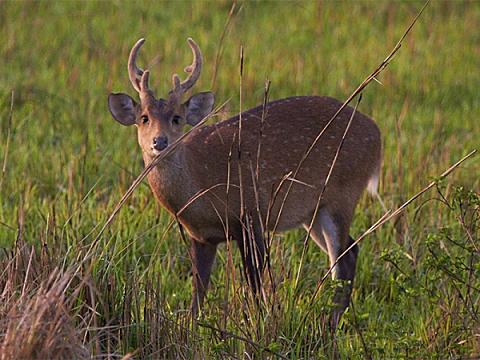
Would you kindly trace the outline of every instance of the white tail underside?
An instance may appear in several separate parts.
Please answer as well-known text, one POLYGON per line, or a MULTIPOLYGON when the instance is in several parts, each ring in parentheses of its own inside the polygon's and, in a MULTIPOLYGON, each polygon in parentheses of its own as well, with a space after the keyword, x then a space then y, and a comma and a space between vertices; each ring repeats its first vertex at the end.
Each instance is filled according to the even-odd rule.
POLYGON ((367 189, 368 193, 374 196, 379 193, 378 192, 379 176, 379 172, 377 169, 372 175, 369 180, 367 185, 367 189))

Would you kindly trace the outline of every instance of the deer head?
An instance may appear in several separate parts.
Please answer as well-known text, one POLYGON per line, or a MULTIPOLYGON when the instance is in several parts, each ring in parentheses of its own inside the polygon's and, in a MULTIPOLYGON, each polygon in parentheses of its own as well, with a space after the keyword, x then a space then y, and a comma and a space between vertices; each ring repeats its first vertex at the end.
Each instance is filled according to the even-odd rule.
POLYGON ((179 76, 175 73, 172 78, 173 87, 166 99, 156 98, 153 92, 149 87, 149 70, 143 70, 136 65, 136 61, 139 50, 146 40, 140 38, 130 52, 128 63, 128 73, 132 85, 139 95, 139 104, 127 94, 121 93, 113 93, 109 95, 108 101, 109 109, 113 117, 121 124, 126 126, 135 125, 138 130, 138 140, 144 154, 150 157, 156 156, 170 144, 176 141, 183 134, 183 127, 187 124, 194 126, 212 110, 214 102, 214 95, 210 92, 201 92, 190 97, 187 101, 182 103, 182 98, 185 92, 195 84, 200 75, 202 64, 202 55, 198 45, 189 37, 188 41, 193 53, 193 61, 191 65, 186 67, 185 71, 189 74, 184 81, 180 81, 179 76))

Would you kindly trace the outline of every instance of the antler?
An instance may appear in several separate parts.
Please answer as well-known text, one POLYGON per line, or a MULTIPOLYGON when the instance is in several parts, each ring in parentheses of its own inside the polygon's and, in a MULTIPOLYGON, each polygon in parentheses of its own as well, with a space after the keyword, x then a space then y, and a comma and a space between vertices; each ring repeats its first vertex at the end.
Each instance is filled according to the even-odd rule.
MULTIPOLYGON (((186 79, 182 82, 177 74, 174 74, 172 78, 173 84, 173 88, 172 93, 177 97, 179 97, 194 85, 198 79, 200 75, 203 61, 201 52, 199 46, 189 37, 187 41, 193 52, 193 60, 191 65, 187 66, 184 70, 189 74, 186 79)), ((142 38, 135 43, 130 52, 128 63, 128 70, 129 78, 135 90, 139 93, 141 97, 150 92, 148 85, 149 74, 148 70, 143 70, 136 65, 136 60, 140 49, 146 40, 142 38)))
POLYGON ((201 70, 203 61, 201 52, 199 47, 192 38, 188 38, 187 41, 192 50, 193 54, 193 60, 191 65, 185 67, 184 71, 190 74, 188 76, 182 83, 180 80, 178 75, 174 74, 172 78, 173 86, 173 90, 172 92, 180 96, 194 85, 198 79, 200 75, 201 70))
POLYGON ((148 72, 144 72, 144 70, 140 68, 136 65, 136 60, 139 50, 144 43, 145 39, 141 37, 132 48, 130 52, 128 63, 128 72, 131 83, 135 90, 140 93, 145 90, 148 90, 148 72), (146 81, 143 80, 144 74, 146 74, 146 81), (147 86, 141 86, 145 84, 147 86))

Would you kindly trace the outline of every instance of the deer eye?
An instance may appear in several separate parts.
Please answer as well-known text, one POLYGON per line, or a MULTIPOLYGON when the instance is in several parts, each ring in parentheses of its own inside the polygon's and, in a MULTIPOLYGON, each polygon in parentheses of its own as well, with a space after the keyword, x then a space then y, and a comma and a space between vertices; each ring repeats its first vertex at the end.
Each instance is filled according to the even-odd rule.
POLYGON ((172 119, 172 123, 176 125, 180 124, 181 118, 179 115, 174 115, 172 119))
POLYGON ((142 115, 140 119, 143 124, 144 124, 148 123, 149 119, 147 115, 142 115))

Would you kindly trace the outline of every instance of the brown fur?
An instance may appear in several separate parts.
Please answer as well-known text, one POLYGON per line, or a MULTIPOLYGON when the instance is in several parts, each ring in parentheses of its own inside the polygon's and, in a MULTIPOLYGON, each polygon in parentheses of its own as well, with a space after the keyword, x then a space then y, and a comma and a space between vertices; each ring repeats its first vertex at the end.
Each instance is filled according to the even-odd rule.
MULTIPOLYGON (((272 229, 278 215, 279 219, 277 230, 282 231, 309 224, 314 212, 317 200, 353 109, 349 107, 345 108, 323 135, 303 164, 287 197, 283 211, 279 216, 279 209, 286 195, 290 180, 284 181, 276 198, 272 199, 273 190, 279 186, 282 178, 289 172, 294 172, 303 154, 341 105, 340 101, 327 97, 295 97, 272 102, 267 105, 261 140, 260 133, 262 126, 262 106, 242 113, 242 142, 241 146, 242 186, 246 212, 258 218, 257 203, 263 225, 269 213, 268 231, 272 229), (254 184, 252 176, 257 167, 257 151, 260 144, 258 183, 254 184)), ((226 240, 224 224, 229 223, 229 235, 237 239, 242 236, 240 215, 240 182, 238 172, 238 147, 239 115, 220 123, 195 129, 180 145, 172 155, 164 160, 148 177, 151 188, 162 205, 173 215, 182 210, 177 217, 195 241, 204 244, 216 245, 226 240), (230 172, 230 187, 227 201, 227 185, 230 172), (196 194, 211 189, 196 199, 196 194)), ((326 208, 342 231, 340 251, 330 255, 331 262, 353 242, 348 233, 354 210, 360 196, 370 179, 377 174, 381 160, 381 148, 380 133, 374 121, 357 111, 336 163, 319 208, 326 208)), ((353 281, 356 257, 344 265, 346 275, 337 277, 353 281)), ((196 258, 198 267, 210 269, 212 257, 196 258)), ((319 233, 320 225, 313 224, 312 237, 319 233)), ((316 242, 328 252, 324 239, 316 242)), ((153 158, 145 154, 146 166, 153 158)), ((198 252, 194 243, 194 256, 198 252)))
MULTIPOLYGON (((329 97, 301 96, 272 101, 266 105, 264 115, 262 106, 254 108, 232 118, 213 125, 198 127, 182 140, 173 152, 163 159, 148 175, 149 186, 162 206, 178 219, 192 239, 193 295, 192 309, 196 313, 204 297, 216 251, 216 246, 229 236, 238 242, 248 280, 254 291, 260 287, 264 253, 263 230, 283 231, 303 226, 307 228, 314 217, 317 201, 353 110, 346 106, 325 132, 297 172, 297 168, 302 157, 343 103, 329 97), (247 219, 252 226, 246 227, 247 219)), ((352 244, 349 228, 358 199, 369 183, 376 183, 381 162, 381 139, 378 126, 368 117, 357 111, 340 152, 311 228, 311 237, 329 256, 332 265, 341 253, 352 244)), ((149 165, 160 152, 151 144, 160 137, 170 144, 179 139, 185 123, 195 124, 213 105, 213 96, 210 92, 194 95, 184 104, 180 103, 181 93, 177 92, 167 100, 156 99, 148 88, 148 73, 139 69, 131 78, 140 78, 140 105, 125 94, 112 94, 109 103, 113 116, 124 125, 136 124, 145 165, 149 165)), ((336 314, 336 321, 349 302, 358 249, 355 247, 339 261, 333 272, 335 278, 347 280, 351 283, 335 296, 340 309, 336 314)), ((197 78, 201 67, 201 53, 195 44, 197 52, 197 78)), ((174 77, 174 84, 180 81, 174 77)))

